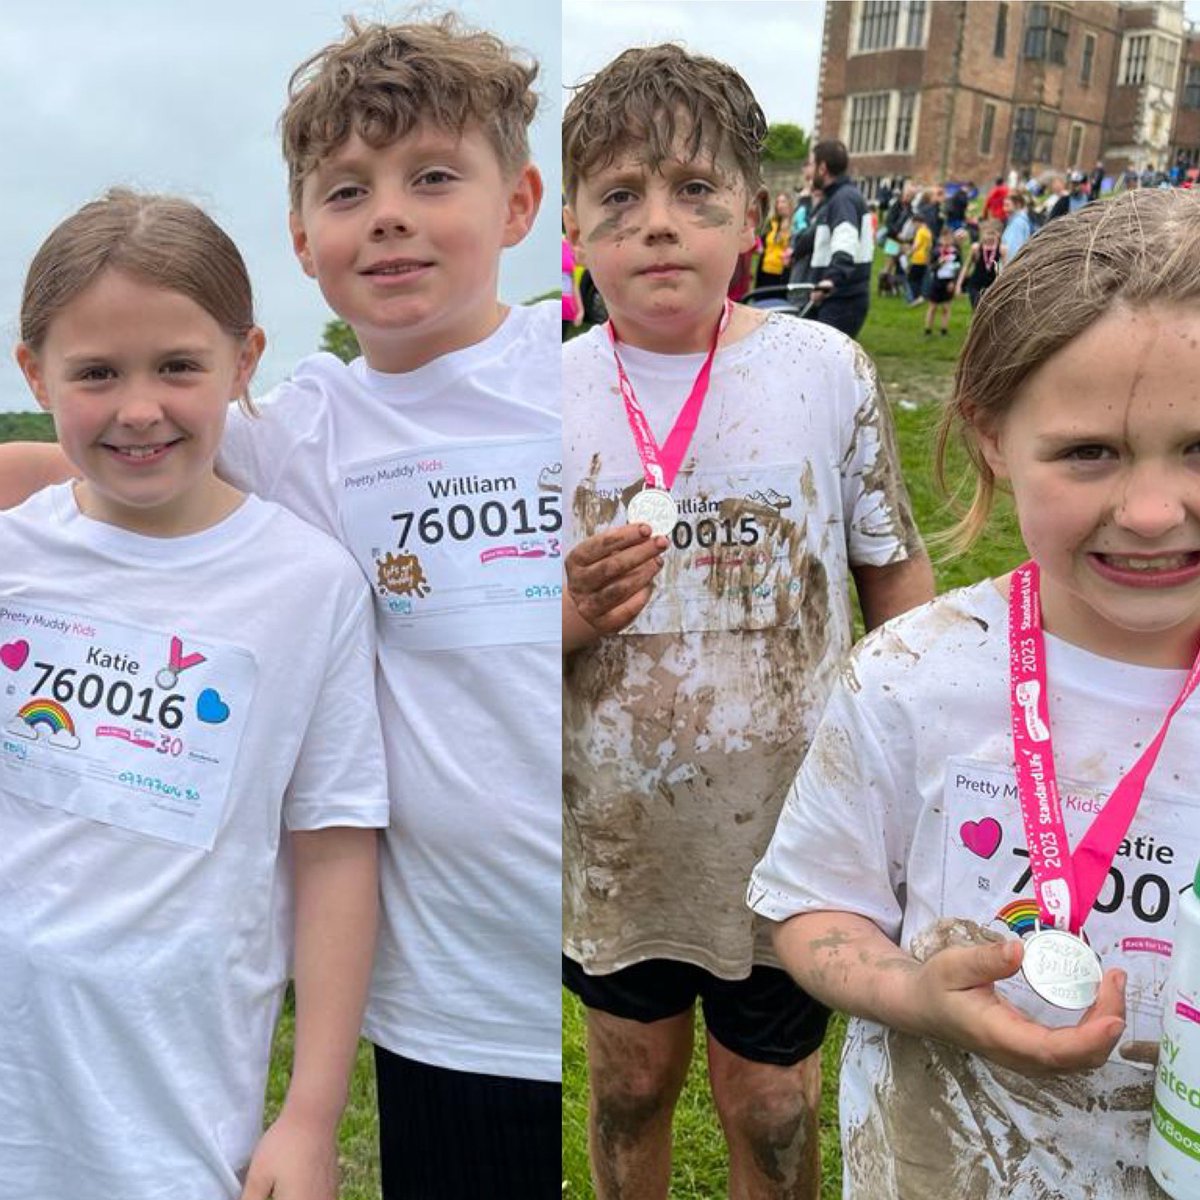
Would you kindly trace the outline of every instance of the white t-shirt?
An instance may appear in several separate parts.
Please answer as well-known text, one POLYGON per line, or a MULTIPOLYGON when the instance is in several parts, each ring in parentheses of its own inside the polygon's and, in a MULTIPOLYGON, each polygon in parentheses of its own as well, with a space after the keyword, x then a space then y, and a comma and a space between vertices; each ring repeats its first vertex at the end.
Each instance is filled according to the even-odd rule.
MULTIPOLYGON (((743 897, 751 868, 762 854, 852 634, 849 566, 903 560, 919 547, 900 477, 888 413, 870 362, 855 343, 826 326, 776 315, 716 355, 708 397, 673 491, 680 504, 680 517, 651 601, 631 626, 572 655, 564 675, 564 928, 566 952, 592 973, 605 974, 653 957, 690 962, 726 979, 746 977, 753 962, 775 962, 765 925, 757 936, 743 897)), ((572 543, 627 520, 624 504, 641 486, 642 470, 620 394, 608 335, 598 329, 564 347, 564 459, 572 543)), ((662 444, 705 356, 664 356, 621 346, 622 359, 657 441, 662 444)))
POLYGON ((343 549, 276 506, 251 498, 217 526, 186 538, 150 539, 81 516, 69 484, 45 490, 0 519, 0 1042, 0 1198, 90 1200, 233 1200, 260 1132, 272 1034, 289 968, 292 903, 285 831, 387 823, 378 717, 368 700, 373 654, 368 595, 343 549))
POLYGON ((405 1057, 457 1070, 547 1080, 559 1078, 561 1049, 558 950, 560 923, 561 437, 560 433, 560 305, 553 301, 513 310, 490 338, 403 375, 388 375, 323 354, 309 359, 262 404, 263 418, 251 422, 232 412, 219 469, 236 484, 278 501, 338 537, 354 554, 376 593, 379 704, 387 751, 393 817, 381 856, 383 924, 364 1032, 376 1043, 405 1057))
MULTIPOLYGON (((939 599, 885 625, 857 646, 834 693, 766 855, 754 872, 748 897, 756 912, 777 922, 805 910, 847 911, 868 917, 900 945, 923 958, 947 944, 1030 933, 1036 912, 1015 782, 1008 702, 1007 603, 990 580, 939 599)), ((907 1200, 978 1196, 1033 1200, 1090 1196, 1121 1200, 1162 1196, 1144 1166, 1154 1075, 1118 1052, 1098 1071, 1034 1081, 942 1043, 913 1038, 858 1019, 851 1023, 840 1080, 846 1197, 902 1196, 907 1200)), ((1200 711, 1193 702, 1176 716, 1136 817, 1084 929, 1105 965, 1128 972, 1126 1040, 1157 1044, 1179 892, 1190 885, 1200 852, 1200 802, 1194 790, 1200 711)), ((1114 662, 1047 635, 1049 698, 1055 756, 1070 844, 1076 846, 1098 807, 1159 727, 1186 674, 1114 662)), ((1079 1015, 1053 1008, 1035 996, 1019 976, 998 986, 1010 1002, 1046 1025, 1074 1024, 1079 1015)))

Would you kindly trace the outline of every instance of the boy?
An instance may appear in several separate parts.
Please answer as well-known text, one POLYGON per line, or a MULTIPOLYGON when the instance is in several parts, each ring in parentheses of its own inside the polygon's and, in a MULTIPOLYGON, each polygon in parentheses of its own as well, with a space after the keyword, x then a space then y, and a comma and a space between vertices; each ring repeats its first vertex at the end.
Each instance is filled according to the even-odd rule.
POLYGON ((576 92, 563 119, 567 231, 607 301, 614 336, 598 328, 564 346, 564 474, 574 520, 564 611, 564 982, 587 1006, 591 1092, 590 1145, 598 1197, 667 1195, 672 1112, 691 1056, 693 1001, 704 1002, 711 1083, 731 1152, 731 1196, 816 1197, 818 1186, 816 1123, 820 1046, 827 1014, 789 983, 743 901, 757 847, 765 846, 852 632, 847 573, 853 574, 869 627, 933 595, 931 574, 909 515, 887 416, 870 363, 848 338, 821 325, 732 306, 723 318, 725 288, 738 255, 753 242, 764 116, 744 81, 731 68, 670 45, 626 51, 576 92), (682 403, 684 434, 666 439, 682 403))
POLYGON ((496 300, 499 253, 529 232, 541 201, 541 179, 528 159, 527 127, 536 110, 535 66, 518 61, 499 40, 446 18, 430 24, 358 26, 297 69, 281 128, 290 181, 292 239, 299 262, 358 338, 364 356, 348 367, 326 354, 309 359, 264 404, 260 421, 231 418, 220 462, 226 477, 298 512, 345 541, 374 587, 379 638, 378 696, 387 744, 393 822, 381 850, 381 934, 364 1032, 376 1045, 384 1197, 533 1199, 560 1193, 560 1017, 554 953, 560 926, 559 727, 560 460, 558 304, 508 310, 496 300))

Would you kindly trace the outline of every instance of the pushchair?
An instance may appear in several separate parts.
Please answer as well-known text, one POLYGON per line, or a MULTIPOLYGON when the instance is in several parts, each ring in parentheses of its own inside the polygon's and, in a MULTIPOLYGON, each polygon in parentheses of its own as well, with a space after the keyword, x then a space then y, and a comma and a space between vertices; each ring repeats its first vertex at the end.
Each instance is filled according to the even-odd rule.
POLYGON ((758 287, 751 290, 743 297, 741 302, 751 307, 771 311, 778 311, 801 318, 809 317, 815 307, 812 301, 814 285, 808 282, 795 282, 758 287))

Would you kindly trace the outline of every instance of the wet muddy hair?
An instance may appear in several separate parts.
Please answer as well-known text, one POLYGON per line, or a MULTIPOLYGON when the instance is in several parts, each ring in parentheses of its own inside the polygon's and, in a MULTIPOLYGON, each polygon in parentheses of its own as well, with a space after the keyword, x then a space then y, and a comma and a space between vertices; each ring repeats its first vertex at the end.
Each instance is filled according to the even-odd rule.
POLYGON ((322 49, 299 66, 289 80, 289 100, 280 122, 283 154, 288 170, 291 209, 299 211, 304 182, 316 167, 355 133, 374 149, 391 145, 425 121, 460 136, 471 125, 478 126, 489 140, 506 175, 517 171, 529 161, 528 127, 537 112, 538 97, 531 87, 539 71, 536 62, 491 34, 468 27, 456 15, 448 14, 430 22, 399 25, 365 24, 347 17, 344 38, 322 49))
POLYGON ((998 483, 982 454, 978 433, 998 428, 1028 378, 1063 347, 1116 307, 1143 308, 1153 305, 1194 305, 1200 318, 1200 196, 1186 190, 1136 190, 1111 201, 1089 204, 1074 214, 1051 221, 1004 268, 979 302, 957 365, 952 396, 942 416, 936 438, 935 477, 943 493, 953 499, 956 491, 947 484, 947 455, 951 440, 961 439, 976 473, 973 495, 958 524, 936 538, 954 553, 968 549, 988 522, 998 483))
POLYGON ((627 50, 576 89, 564 115, 562 127, 562 162, 567 203, 573 203, 582 178, 610 165, 621 153, 632 150, 654 171, 678 153, 677 138, 683 138, 683 152, 690 158, 731 156, 751 196, 762 183, 761 158, 767 130, 766 118, 745 80, 731 67, 714 59, 690 54, 675 43, 627 50))

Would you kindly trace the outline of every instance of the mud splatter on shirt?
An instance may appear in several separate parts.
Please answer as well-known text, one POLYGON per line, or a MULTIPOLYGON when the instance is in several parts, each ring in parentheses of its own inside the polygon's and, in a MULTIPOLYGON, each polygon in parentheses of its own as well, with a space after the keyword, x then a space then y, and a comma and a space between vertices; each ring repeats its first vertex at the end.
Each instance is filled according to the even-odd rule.
MULTIPOLYGON (((598 974, 656 956, 692 962, 726 978, 745 976, 753 962, 775 962, 765 927, 758 929, 743 900, 749 872, 766 845, 851 637, 850 567, 899 561, 919 548, 894 454, 886 406, 853 344, 815 324, 775 316, 748 337, 719 353, 700 423, 673 490, 682 511, 652 601, 630 628, 573 656, 564 674, 564 929, 567 952, 598 974)), ((608 341, 596 331, 564 347, 564 470, 573 524, 572 543, 625 520, 624 508, 643 476, 618 390, 608 341)), ((695 356, 667 357, 622 347, 622 357, 657 440, 663 441, 700 364, 695 356)))

